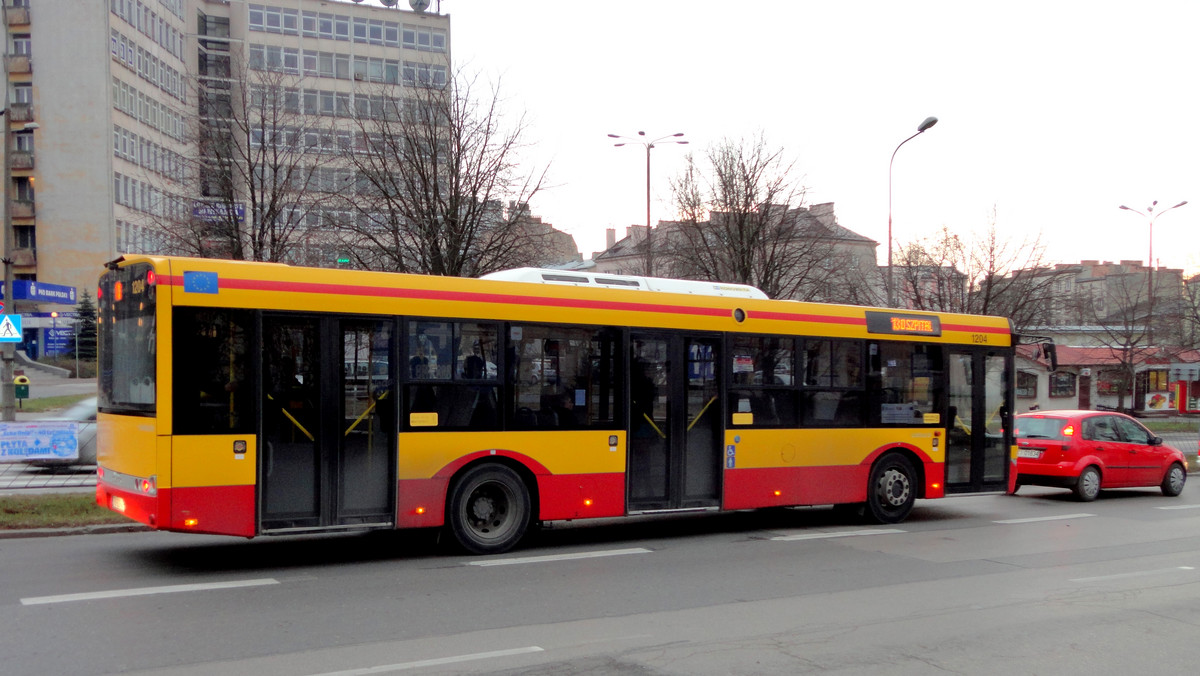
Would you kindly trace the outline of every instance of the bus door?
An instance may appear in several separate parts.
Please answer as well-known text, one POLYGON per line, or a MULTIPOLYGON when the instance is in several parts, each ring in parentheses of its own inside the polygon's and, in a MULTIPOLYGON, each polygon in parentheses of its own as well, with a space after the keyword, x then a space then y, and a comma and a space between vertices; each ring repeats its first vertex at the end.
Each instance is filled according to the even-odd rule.
POLYGON ((263 408, 260 476, 260 531, 303 530, 392 525, 394 521, 395 453, 395 398, 391 378, 392 323, 387 321, 266 315, 263 320, 263 408))
POLYGON ((1010 388, 1007 375, 1010 371, 1010 357, 983 349, 950 349, 948 359, 948 397, 949 409, 947 417, 945 479, 946 493, 964 493, 1006 490, 1010 467, 1010 449, 1012 444, 1010 388))
POLYGON ((665 333, 635 333, 631 336, 629 457, 627 474, 628 506, 630 512, 718 507, 721 495, 722 407, 719 399, 720 343, 718 338, 665 333))

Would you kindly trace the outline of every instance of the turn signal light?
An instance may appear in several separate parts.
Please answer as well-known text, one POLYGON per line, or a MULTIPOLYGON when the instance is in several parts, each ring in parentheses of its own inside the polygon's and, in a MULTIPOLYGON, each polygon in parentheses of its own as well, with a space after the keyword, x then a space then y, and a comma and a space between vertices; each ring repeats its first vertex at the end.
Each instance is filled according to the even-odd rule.
POLYGON ((198 525, 198 518, 188 518, 184 520, 183 525, 186 527, 194 527, 198 525))
POLYGON ((780 497, 782 495, 782 491, 780 490, 775 490, 774 492, 774 496, 776 497, 780 497))
POLYGON ((414 510, 417 515, 423 515, 425 512, 425 508, 423 507, 418 507, 414 510))
POLYGON ((589 498, 590 499, 584 499, 583 504, 585 505, 584 506, 588 507, 592 506, 593 502, 593 500, 589 498))

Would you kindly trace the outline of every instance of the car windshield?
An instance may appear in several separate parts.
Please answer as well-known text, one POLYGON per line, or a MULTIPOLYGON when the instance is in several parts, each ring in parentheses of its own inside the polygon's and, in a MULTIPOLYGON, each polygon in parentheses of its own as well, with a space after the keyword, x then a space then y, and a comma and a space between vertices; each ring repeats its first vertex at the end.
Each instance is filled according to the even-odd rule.
POLYGON ((1015 435, 1020 438, 1039 438, 1061 440, 1066 438, 1061 434, 1068 421, 1062 418, 1050 417, 1017 417, 1015 435))

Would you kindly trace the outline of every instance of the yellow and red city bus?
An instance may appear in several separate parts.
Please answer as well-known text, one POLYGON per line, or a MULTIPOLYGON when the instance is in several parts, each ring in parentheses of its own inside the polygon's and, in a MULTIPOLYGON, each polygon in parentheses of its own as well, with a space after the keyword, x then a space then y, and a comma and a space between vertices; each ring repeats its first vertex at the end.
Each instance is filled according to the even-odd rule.
POLYGON ((828 504, 855 506, 876 522, 893 523, 905 519, 917 498, 1013 489, 1015 453, 1011 431, 1015 335, 1005 318, 770 300, 746 286, 532 270, 495 279, 451 278, 175 257, 127 256, 108 264, 98 289, 99 367, 98 504, 160 530, 246 536, 383 528, 445 528, 466 551, 495 554, 513 547, 531 525, 541 522, 678 511, 712 511, 828 504))

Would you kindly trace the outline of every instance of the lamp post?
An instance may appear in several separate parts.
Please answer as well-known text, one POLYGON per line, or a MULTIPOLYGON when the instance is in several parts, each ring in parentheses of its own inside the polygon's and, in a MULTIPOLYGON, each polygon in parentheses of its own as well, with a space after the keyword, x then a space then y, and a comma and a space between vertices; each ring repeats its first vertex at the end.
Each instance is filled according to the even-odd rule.
POLYGON ((1153 274, 1154 265, 1153 254, 1153 226, 1155 219, 1168 211, 1188 204, 1186 200, 1168 208, 1164 209, 1156 214, 1154 210, 1158 203, 1156 199, 1144 212, 1129 207, 1125 205, 1120 205, 1119 209, 1131 211, 1143 216, 1147 220, 1149 241, 1147 272, 1147 289, 1148 297, 1147 326, 1148 345, 1153 345, 1153 331, 1152 327, 1154 299, 1153 274))
POLYGON ((901 146, 935 125, 938 121, 937 117, 929 116, 917 127, 917 132, 900 143, 893 152, 889 165, 888 218, 888 227, 887 302, 889 307, 895 307, 894 275, 892 244, 893 240, 892 227, 892 168, 896 154, 901 146))
MULTIPOLYGON (((645 263, 645 276, 653 276, 654 272, 653 263, 651 219, 650 211, 651 207, 650 171, 651 163, 651 151, 657 143, 684 136, 682 132, 668 135, 649 141, 643 140, 647 133, 638 130, 638 139, 608 133, 608 137, 616 139, 626 139, 622 142, 615 143, 613 147, 620 147, 631 144, 639 144, 645 147, 646 155, 646 233, 645 246, 646 250, 645 263)), ((667 143, 680 144, 689 144, 687 140, 671 140, 667 143)))

